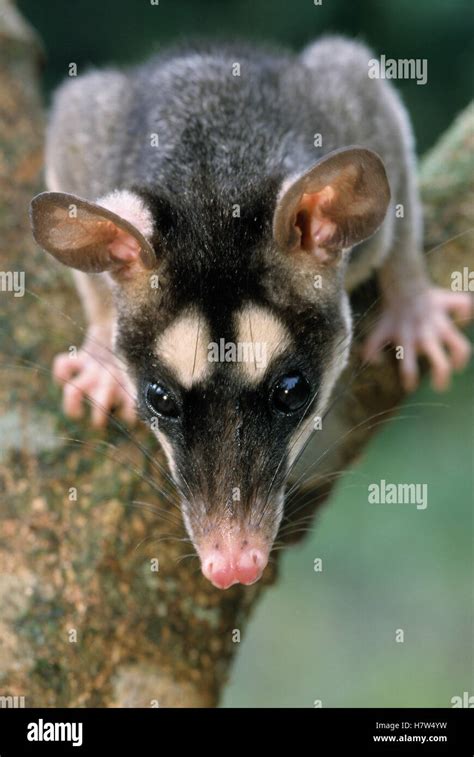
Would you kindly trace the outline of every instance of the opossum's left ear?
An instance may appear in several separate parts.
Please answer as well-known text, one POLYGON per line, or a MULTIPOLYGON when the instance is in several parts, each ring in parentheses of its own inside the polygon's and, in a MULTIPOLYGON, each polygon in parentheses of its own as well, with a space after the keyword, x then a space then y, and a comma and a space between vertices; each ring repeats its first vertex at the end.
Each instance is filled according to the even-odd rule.
POLYGON ((385 216, 390 199, 390 190, 384 166, 379 156, 374 152, 365 148, 351 147, 335 151, 327 155, 306 172, 295 179, 286 182, 279 196, 273 222, 274 237, 279 248, 285 251, 304 251, 310 254, 319 262, 331 261, 337 251, 349 248, 371 236, 381 224, 385 216))
POLYGON ((108 271, 118 276, 122 274, 129 275, 140 269, 149 269, 156 265, 156 257, 149 240, 153 231, 151 214, 140 197, 134 193, 125 190, 113 192, 94 203, 71 194, 56 192, 45 192, 38 195, 31 201, 30 216, 33 234, 38 244, 65 265, 89 273, 108 271))

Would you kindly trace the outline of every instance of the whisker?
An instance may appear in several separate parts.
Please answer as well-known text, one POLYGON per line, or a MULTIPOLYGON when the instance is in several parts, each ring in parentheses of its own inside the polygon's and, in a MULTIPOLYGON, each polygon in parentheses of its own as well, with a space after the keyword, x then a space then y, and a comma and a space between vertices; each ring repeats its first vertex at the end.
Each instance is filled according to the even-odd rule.
POLYGON ((182 521, 176 517, 174 513, 167 510, 161 510, 153 505, 149 505, 147 502, 135 501, 125 503, 125 507, 133 507, 143 512, 147 512, 164 521, 169 525, 179 529, 183 527, 182 521))
POLYGON ((178 564, 182 562, 186 559, 193 558, 199 559, 197 554, 195 553, 197 552, 194 552, 190 553, 180 556, 176 561, 178 564))
POLYGON ((142 545, 148 541, 151 544, 158 544, 163 542, 176 541, 180 542, 182 540, 169 534, 164 534, 159 537, 155 537, 152 535, 144 538, 138 543, 134 549, 134 551, 138 551, 142 545))
MULTIPOLYGON (((125 465, 129 471, 133 473, 150 486, 157 493, 172 504, 178 507, 175 501, 167 491, 158 486, 154 480, 146 475, 135 466, 127 460, 120 459, 119 463, 125 465)), ((104 441, 94 445, 90 442, 83 440, 70 437, 64 437, 58 436, 57 438, 62 441, 72 443, 83 446, 99 453, 104 457, 116 463, 118 459, 116 455, 110 455, 100 448, 102 446, 106 446, 117 451, 119 449, 115 446, 104 441)))
MULTIPOLYGON (((381 425, 406 420, 411 420, 417 417, 412 415, 400 415, 389 418, 382 417, 392 413, 393 409, 388 409, 371 415, 342 433, 329 447, 325 448, 316 460, 311 463, 292 485, 290 490, 286 493, 286 497, 302 481, 308 470, 318 464, 328 453, 334 449, 348 436, 355 431, 374 420, 381 419, 378 423, 368 426, 367 430, 369 431, 381 425)), ((443 403, 433 403, 413 403, 405 407, 410 408, 427 406, 430 407, 450 407, 443 403)), ((291 466, 290 471, 292 470, 297 461, 291 466)))

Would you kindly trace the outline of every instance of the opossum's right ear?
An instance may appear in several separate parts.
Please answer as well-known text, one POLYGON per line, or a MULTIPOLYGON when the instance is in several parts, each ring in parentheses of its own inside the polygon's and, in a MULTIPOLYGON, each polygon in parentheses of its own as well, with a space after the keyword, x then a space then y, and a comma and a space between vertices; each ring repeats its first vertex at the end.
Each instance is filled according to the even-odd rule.
POLYGON ((151 269, 156 265, 156 256, 150 243, 146 237, 151 236, 153 225, 150 213, 139 196, 129 191, 116 191, 94 203, 71 194, 56 192, 45 192, 35 196, 30 205, 30 216, 34 238, 40 246, 64 264, 78 270, 90 273, 109 271, 113 274, 131 276, 136 270, 151 269))

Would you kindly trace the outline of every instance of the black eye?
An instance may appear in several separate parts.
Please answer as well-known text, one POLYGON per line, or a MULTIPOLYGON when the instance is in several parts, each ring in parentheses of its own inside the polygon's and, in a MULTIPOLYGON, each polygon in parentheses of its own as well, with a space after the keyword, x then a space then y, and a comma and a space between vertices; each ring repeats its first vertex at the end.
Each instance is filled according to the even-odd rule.
POLYGON ((299 373, 295 372, 281 377, 274 385, 271 394, 271 399, 274 406, 277 410, 288 415, 300 409, 307 403, 310 396, 311 388, 307 380, 299 373))
POLYGON ((179 415, 179 409, 176 401, 167 389, 162 385, 158 383, 151 383, 146 386, 145 394, 146 402, 149 408, 153 412, 166 417, 175 418, 179 415))

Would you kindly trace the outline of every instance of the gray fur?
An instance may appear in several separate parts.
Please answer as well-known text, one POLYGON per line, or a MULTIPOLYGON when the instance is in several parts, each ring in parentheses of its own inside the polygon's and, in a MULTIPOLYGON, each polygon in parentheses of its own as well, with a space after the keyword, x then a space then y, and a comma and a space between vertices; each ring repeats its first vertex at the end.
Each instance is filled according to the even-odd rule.
MULTIPOLYGON (((421 232, 421 216, 414 183, 413 137, 407 114, 393 87, 387 81, 368 78, 368 62, 374 54, 362 44, 331 36, 309 46, 298 56, 273 51, 266 54, 251 48, 236 47, 168 53, 130 71, 92 72, 62 86, 57 93, 49 131, 47 157, 48 168, 57 179, 56 187, 93 199, 117 187, 162 187, 169 194, 216 188, 232 202, 236 187, 248 185, 264 176, 287 176, 303 172, 321 156, 341 146, 353 144, 371 148, 382 156, 389 178, 394 204, 404 204, 405 218, 397 221, 396 244, 404 259, 418 252, 421 232), (314 133, 322 134, 323 148, 313 147, 314 133), (240 62, 241 77, 232 76, 232 64, 240 62), (160 148, 150 146, 151 134, 158 134, 160 148)), ((350 288, 367 277, 368 267, 379 265, 395 243, 394 214, 390 211, 382 231, 349 261, 348 284, 350 288)))

